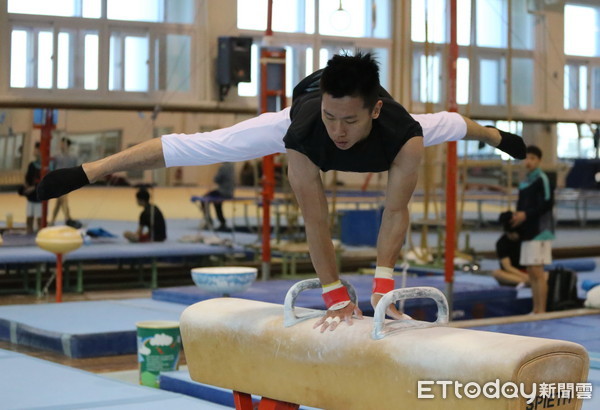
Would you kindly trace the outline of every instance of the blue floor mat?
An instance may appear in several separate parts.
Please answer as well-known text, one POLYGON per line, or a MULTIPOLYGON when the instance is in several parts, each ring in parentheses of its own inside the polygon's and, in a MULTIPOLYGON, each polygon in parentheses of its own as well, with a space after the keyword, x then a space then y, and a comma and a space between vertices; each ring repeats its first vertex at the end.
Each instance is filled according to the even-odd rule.
POLYGON ((0 340, 57 352, 73 358, 93 357, 137 353, 137 343, 135 322, 147 320, 172 320, 177 321, 185 306, 148 299, 132 299, 121 301, 94 301, 28 305, 0 306, 0 340))
POLYGON ((16 353, 0 350, 0 407, 4 410, 41 408, 50 410, 83 408, 87 409, 98 408, 139 409, 190 409, 207 410, 228 408, 213 403, 157 389, 129 384, 87 372, 16 353))
POLYGON ((475 327, 471 329, 477 330, 481 330, 519 335, 565 340, 581 344, 590 352, 600 352, 600 334, 598 330, 600 327, 600 315, 587 315, 565 318, 517 323, 504 324, 475 327))

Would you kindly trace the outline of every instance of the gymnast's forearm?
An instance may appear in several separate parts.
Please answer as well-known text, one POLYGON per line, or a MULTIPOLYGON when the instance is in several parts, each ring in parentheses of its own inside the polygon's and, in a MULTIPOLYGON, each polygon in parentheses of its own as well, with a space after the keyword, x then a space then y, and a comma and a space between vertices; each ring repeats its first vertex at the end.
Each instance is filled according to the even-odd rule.
POLYGON ((397 210, 392 210, 386 208, 383 213, 382 220, 377 243, 377 266, 393 268, 398 260, 408 227, 409 213, 408 208, 404 208, 397 210))
POLYGON ((338 280, 339 276, 337 270, 335 251, 331 238, 327 218, 319 223, 312 223, 305 220, 305 227, 311 260, 322 285, 330 284, 338 280))
POLYGON ((154 138, 131 147, 123 151, 99 160, 81 165, 90 183, 92 183, 105 176, 117 172, 154 169, 165 167, 162 145, 160 138, 154 138))

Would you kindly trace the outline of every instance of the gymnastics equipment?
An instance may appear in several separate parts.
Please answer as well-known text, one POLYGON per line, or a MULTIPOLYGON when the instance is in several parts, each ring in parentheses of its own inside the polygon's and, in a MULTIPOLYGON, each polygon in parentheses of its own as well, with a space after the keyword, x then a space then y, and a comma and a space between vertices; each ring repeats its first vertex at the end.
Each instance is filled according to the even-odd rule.
MULTIPOLYGON (((238 409, 252 409, 250 393, 263 396, 262 408, 296 409, 298 404, 329 409, 395 409, 399 408, 438 409, 520 409, 546 400, 542 386, 577 386, 587 380, 589 357, 583 346, 570 342, 439 326, 447 320, 447 305, 444 298, 430 288, 407 289, 391 291, 381 300, 374 318, 356 319, 351 327, 342 322, 333 332, 313 329, 314 321, 302 320, 289 327, 284 326, 285 307, 281 305, 233 298, 219 298, 203 301, 186 308, 180 319, 181 333, 191 378, 195 381, 234 390, 238 409), (398 298, 433 297, 440 310, 437 323, 426 324, 410 320, 384 321, 384 307, 398 298)), ((571 398, 554 398, 554 404, 560 401, 562 409, 579 409, 583 401, 572 392, 571 398)), ((299 309, 303 315, 312 314, 312 310, 299 309)))
POLYGON ((41 248, 52 253, 56 254, 56 295, 55 299, 58 303, 62 302, 63 266, 62 259, 63 255, 79 248, 83 243, 82 237, 78 230, 68 226, 57 226, 40 229, 36 237, 36 244, 41 248))

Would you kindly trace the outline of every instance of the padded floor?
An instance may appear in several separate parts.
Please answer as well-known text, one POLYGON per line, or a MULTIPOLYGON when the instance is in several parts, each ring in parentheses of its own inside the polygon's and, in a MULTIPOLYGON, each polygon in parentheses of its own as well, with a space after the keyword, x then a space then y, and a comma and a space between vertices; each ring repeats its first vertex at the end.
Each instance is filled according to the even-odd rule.
POLYGON ((581 344, 587 349, 590 355, 590 370, 588 378, 588 382, 592 383, 592 398, 584 401, 582 410, 595 410, 600 409, 600 331, 600 315, 587 315, 576 317, 517 323, 486 326, 476 327, 471 329, 513 334, 518 335, 540 337, 565 340, 581 344))
MULTIPOLYGON (((193 381, 190 376, 188 370, 180 370, 161 374, 161 389, 191 396, 196 398, 231 407, 235 407, 232 390, 204 384, 193 381)), ((319 410, 312 407, 305 406, 301 406, 299 410, 308 410, 310 409, 319 410)), ((252 395, 254 403, 259 402, 260 397, 252 395)))
POLYGON ((471 328, 473 329, 527 336, 539 337, 571 341, 582 345, 590 352, 600 352, 600 315, 587 315, 574 317, 546 320, 484 326, 471 328))
POLYGON ((215 410, 229 408, 217 404, 157 389, 129 384, 94 374, 12 352, 0 350, 0 406, 3 410, 40 408, 47 409, 99 409, 103 408, 134 409, 188 409, 215 410))
POLYGON ((94 301, 28 305, 18 305, 0 306, 0 339, 15 343, 53 351, 77 358, 137 353, 136 329, 135 322, 147 320, 172 320, 177 321, 185 306, 148 299, 130 299, 115 301, 94 301))
MULTIPOLYGON (((179 371, 175 372, 171 372, 161 375, 161 381, 164 380, 164 384, 160 387, 166 390, 184 394, 201 399, 217 403, 228 405, 233 402, 232 392, 229 390, 196 382, 191 379, 188 371, 179 371)), ((588 381, 593 387, 592 398, 583 402, 582 410, 598 410, 600 407, 600 370, 591 368, 588 377, 588 381)), ((310 407, 302 406, 299 409, 311 409, 310 407)))

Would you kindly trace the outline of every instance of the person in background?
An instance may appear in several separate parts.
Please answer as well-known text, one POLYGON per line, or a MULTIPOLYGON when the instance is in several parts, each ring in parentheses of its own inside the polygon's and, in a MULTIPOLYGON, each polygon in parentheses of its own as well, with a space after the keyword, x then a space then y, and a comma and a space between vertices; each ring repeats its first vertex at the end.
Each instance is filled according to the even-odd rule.
MULTIPOLYGON (((77 159, 72 155, 70 153, 71 140, 63 136, 60 143, 60 153, 54 157, 54 169, 60 169, 73 167, 77 166, 77 159)), ((74 222, 71 217, 67 194, 66 194, 57 198, 50 223, 51 226, 55 224, 58 213, 61 209, 64 215, 66 224, 71 226, 74 222)))
POLYGON ((235 186, 234 164, 230 162, 224 162, 219 168, 213 180, 216 185, 217 183, 217 188, 208 192, 203 196, 207 199, 202 202, 202 208, 205 220, 205 227, 209 228, 213 227, 212 217, 211 216, 209 206, 211 202, 215 209, 216 214, 220 224, 216 231, 225 231, 229 230, 226 224, 226 220, 223 213, 222 206, 223 200, 229 199, 233 198, 235 186))
POLYGON ((20 193, 27 198, 26 213, 26 230, 27 234, 34 234, 34 220, 37 222, 37 230, 41 229, 42 225, 42 204, 38 197, 36 192, 37 186, 41 179, 41 162, 40 143, 36 141, 34 149, 34 160, 29 163, 25 178, 25 183, 20 193))
POLYGON ((162 242, 166 240, 166 225, 164 217, 159 208, 155 205, 150 203, 150 193, 144 188, 140 188, 136 194, 137 204, 144 208, 139 218, 139 223, 137 232, 125 231, 123 236, 131 242, 162 242))
POLYGON ((541 170, 540 165, 543 153, 539 147, 531 145, 526 148, 526 157, 523 163, 528 173, 525 178, 519 185, 517 209, 512 218, 511 225, 518 228, 522 240, 520 258, 520 264, 526 266, 530 279, 533 301, 533 313, 542 313, 546 311, 548 287, 543 265, 552 263, 551 246, 554 236, 554 224, 553 217, 554 195, 548 176, 541 170))
POLYGON ((519 236, 518 230, 511 226, 511 222, 513 214, 510 210, 500 214, 499 220, 502 225, 504 230, 503 234, 496 243, 496 254, 501 268, 494 270, 493 275, 499 284, 505 286, 515 286, 518 288, 528 286, 530 283, 526 268, 520 264, 520 250, 521 242, 519 236))

